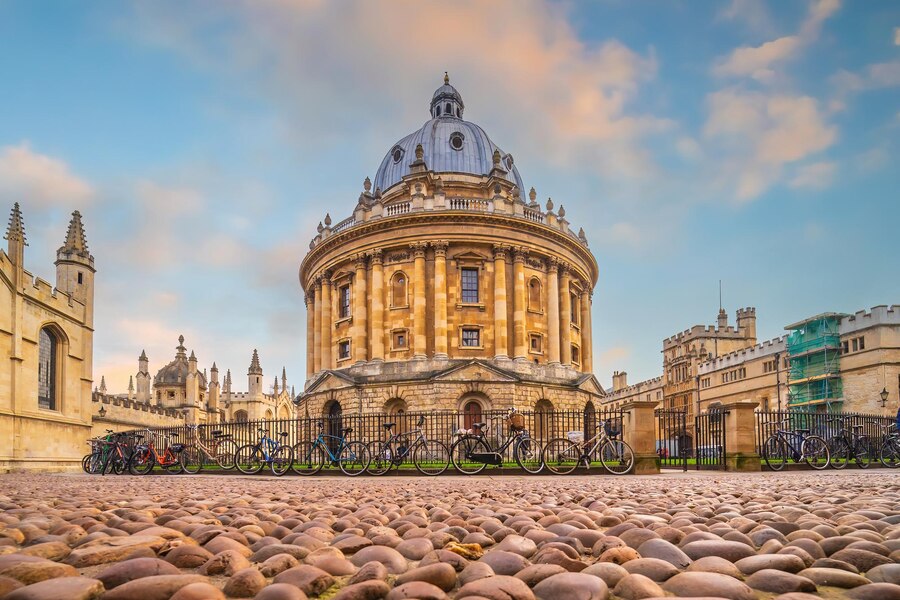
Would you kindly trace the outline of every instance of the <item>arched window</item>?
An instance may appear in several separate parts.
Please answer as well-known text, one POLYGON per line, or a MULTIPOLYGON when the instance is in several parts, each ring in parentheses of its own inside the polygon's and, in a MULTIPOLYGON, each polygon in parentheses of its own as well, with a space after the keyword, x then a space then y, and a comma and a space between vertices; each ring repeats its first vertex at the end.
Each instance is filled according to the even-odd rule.
POLYGON ((39 338, 38 377, 38 400, 40 409, 58 410, 57 385, 58 359, 58 339, 55 333, 47 327, 40 329, 39 338))
POLYGON ((590 440, 592 436, 596 433, 597 420, 596 419, 596 410, 592 401, 588 401, 585 406, 583 413, 584 440, 590 440))
POLYGON ((464 421, 464 426, 466 429, 470 429, 473 423, 482 421, 482 406, 477 400, 471 400, 465 403, 463 411, 464 421))
POLYGON ((408 279, 404 272, 398 271, 391 277, 391 306, 392 308, 408 306, 408 279))
POLYGON ((445 109, 444 113, 447 114, 452 115, 452 110, 450 102, 445 105, 445 109))
POLYGON ((239 410, 234 413, 234 420, 237 422, 248 422, 248 413, 243 410, 239 410))
POLYGON ((528 310, 537 312, 541 311, 542 304, 541 297, 541 284, 539 278, 534 277, 529 281, 528 298, 528 310))
POLYGON ((265 413, 265 417, 266 421, 271 421, 273 418, 273 413, 271 409, 267 409, 265 413))

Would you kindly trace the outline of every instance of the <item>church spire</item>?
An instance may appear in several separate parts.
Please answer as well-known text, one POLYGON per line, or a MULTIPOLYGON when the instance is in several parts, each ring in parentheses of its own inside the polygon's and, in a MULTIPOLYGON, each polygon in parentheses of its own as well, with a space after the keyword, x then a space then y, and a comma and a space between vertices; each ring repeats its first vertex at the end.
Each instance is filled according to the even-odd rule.
POLYGON ((76 210, 72 214, 72 218, 69 224, 66 237, 63 245, 57 253, 74 254, 85 257, 89 255, 89 253, 80 212, 76 210))
POLYGON ((262 375, 263 371, 260 365, 257 349, 254 349, 251 362, 250 368, 247 374, 257 374, 262 375))
POLYGON ((24 260, 24 246, 28 245, 26 238, 22 216, 18 202, 16 202, 11 212, 5 237, 8 241, 8 257, 15 265, 23 266, 24 260))

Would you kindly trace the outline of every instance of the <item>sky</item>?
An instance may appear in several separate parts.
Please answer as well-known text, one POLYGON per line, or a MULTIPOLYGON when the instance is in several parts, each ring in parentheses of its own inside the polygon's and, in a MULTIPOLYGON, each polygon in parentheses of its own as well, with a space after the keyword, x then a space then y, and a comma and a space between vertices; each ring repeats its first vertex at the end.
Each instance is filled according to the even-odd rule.
POLYGON ((153 373, 173 358, 179 333, 204 366, 232 370, 236 390, 244 389, 252 350, 257 347, 266 378, 286 368, 289 382, 301 390, 305 372, 305 309, 297 271, 318 223, 328 211, 336 222, 350 215, 363 184, 395 142, 427 121, 430 97, 446 70, 466 103, 466 119, 479 124, 504 151, 513 153, 526 186, 564 206, 573 228, 583 227, 601 270, 593 302, 594 372, 607 387, 613 370, 626 370, 632 382, 660 375, 662 339, 696 324, 713 324, 719 307, 719 279, 731 323, 737 307, 756 306, 760 340, 782 335, 784 325, 824 311, 853 312, 880 304, 900 304, 900 237, 900 5, 896 1, 604 0, 571 3, 518 0, 455 2, 287 0, 89 3, 0 0, 0 211, 21 203, 27 235, 26 265, 36 276, 55 281, 53 262, 73 209, 81 210, 96 269, 94 380, 104 375, 110 392, 124 392, 144 349, 153 373))

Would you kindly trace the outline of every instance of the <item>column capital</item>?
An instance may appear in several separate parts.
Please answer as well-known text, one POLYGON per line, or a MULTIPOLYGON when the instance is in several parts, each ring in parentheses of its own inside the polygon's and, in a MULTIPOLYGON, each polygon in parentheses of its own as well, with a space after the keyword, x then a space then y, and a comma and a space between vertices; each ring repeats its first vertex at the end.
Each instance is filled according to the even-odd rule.
POLYGON ((559 273, 561 261, 557 258, 552 256, 547 259, 548 271, 550 273, 559 273))
POLYGON ((313 301, 313 299, 312 294, 307 294, 305 295, 304 296, 304 305, 308 308, 313 301))
POLYGON ((494 244, 493 247, 493 255, 495 260, 501 260, 505 259, 510 249, 510 246, 502 244, 494 244))
POLYGON ((434 248, 435 256, 439 256, 446 257, 446 252, 449 246, 449 242, 446 240, 440 240, 431 242, 431 246, 434 248))
POLYGON ((359 253, 354 256, 355 266, 356 270, 366 270, 366 253, 359 253))
POLYGON ((376 248, 367 253, 367 254, 370 259, 370 264, 374 265, 378 264, 379 265, 383 264, 383 250, 379 248, 376 248))
POLYGON ((513 252, 514 262, 519 263, 524 263, 526 260, 530 252, 529 248, 522 246, 514 246, 512 249, 513 252))
POLYGON ((427 245, 427 242, 415 242, 408 245, 413 250, 414 258, 424 258, 427 245))

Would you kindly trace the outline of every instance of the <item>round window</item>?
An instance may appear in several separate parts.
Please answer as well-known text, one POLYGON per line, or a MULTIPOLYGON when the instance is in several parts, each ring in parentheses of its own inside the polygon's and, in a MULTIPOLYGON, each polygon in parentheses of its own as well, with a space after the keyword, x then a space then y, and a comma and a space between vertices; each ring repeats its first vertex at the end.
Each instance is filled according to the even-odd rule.
POLYGON ((464 138, 462 134, 458 132, 454 132, 450 137, 450 143, 451 147, 455 150, 460 150, 463 148, 464 138))
POLYGON ((402 158, 403 154, 403 150, 399 147, 395 147, 392 152, 392 156, 394 163, 399 163, 402 158))

